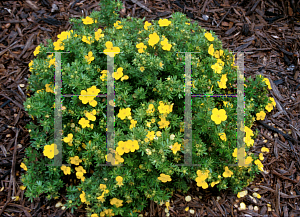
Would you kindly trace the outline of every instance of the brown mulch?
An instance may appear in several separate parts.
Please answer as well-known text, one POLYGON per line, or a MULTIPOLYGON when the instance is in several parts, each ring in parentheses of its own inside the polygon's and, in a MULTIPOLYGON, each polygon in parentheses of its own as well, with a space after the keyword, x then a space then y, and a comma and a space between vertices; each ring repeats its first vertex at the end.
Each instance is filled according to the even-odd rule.
MULTIPOLYGON (((171 0, 123 0, 124 9, 120 13, 120 17, 132 16, 141 18, 145 17, 148 21, 161 18, 171 18, 172 13, 179 11, 184 13, 195 22, 206 29, 214 31, 223 43, 223 47, 233 51, 245 51, 245 77, 252 76, 259 73, 269 78, 272 86, 269 96, 275 98, 277 105, 274 110, 267 114, 266 119, 258 122, 253 126, 261 132, 250 151, 254 153, 259 153, 262 146, 268 147, 270 151, 262 162, 267 173, 262 173, 246 188, 249 194, 243 198, 238 198, 228 190, 219 192, 200 189, 192 181, 191 188, 186 195, 176 191, 170 202, 170 216, 299 216, 300 188, 300 150, 299 143, 300 133, 299 129, 300 87, 299 79, 300 22, 300 3, 296 0, 246 0, 242 1, 220 0, 191 0, 187 1, 171 0), (259 199, 249 197, 254 191, 263 196, 259 199), (242 211, 238 209, 240 202, 245 202, 247 209, 242 211), (193 198, 189 203, 184 200, 188 194, 193 198), (184 211, 187 206, 195 211, 193 215, 188 211, 184 211), (267 204, 271 205, 270 209, 267 204)), ((25 172, 20 167, 25 148, 30 145, 29 133, 23 128, 31 119, 24 110, 23 103, 30 92, 26 91, 27 79, 30 74, 28 70, 28 63, 34 58, 33 53, 35 47, 49 38, 56 40, 56 36, 62 31, 72 29, 67 20, 71 17, 88 16, 92 10, 100 10, 99 1, 91 0, 62 1, 46 0, 37 1, 28 0, 24 1, 0 1, 0 106, 0 216, 6 217, 11 216, 85 216, 84 205, 73 214, 68 209, 62 210, 54 205, 59 201, 66 204, 65 191, 60 199, 48 201, 43 194, 32 203, 24 197, 24 192, 18 187, 22 185, 19 174, 25 172), (12 196, 20 196, 20 201, 13 201, 12 196)), ((145 216, 165 216, 164 207, 149 201, 148 207, 142 212, 145 216)))

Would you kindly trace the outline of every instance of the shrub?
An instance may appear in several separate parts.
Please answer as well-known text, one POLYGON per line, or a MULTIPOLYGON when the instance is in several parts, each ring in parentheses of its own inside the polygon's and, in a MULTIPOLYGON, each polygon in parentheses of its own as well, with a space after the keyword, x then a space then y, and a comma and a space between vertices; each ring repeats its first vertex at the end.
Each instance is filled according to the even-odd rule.
MULTIPOLYGON (((31 136, 31 146, 26 149, 26 155, 21 166, 27 171, 22 180, 27 189, 24 195, 32 200, 45 192, 48 199, 59 197, 61 189, 66 185, 68 202, 64 205, 74 211, 75 207, 86 204, 89 216, 136 215, 145 208, 148 199, 158 202, 166 202, 176 189, 188 192, 190 180, 196 181, 199 187, 224 189, 231 188, 236 194, 250 183, 263 168, 261 161, 262 157, 249 152, 257 134, 250 129, 257 118, 263 120, 265 116, 264 109, 271 111, 275 105, 274 98, 267 98, 269 80, 259 76, 245 79, 245 154, 248 167, 228 166, 237 162, 236 115, 237 99, 232 97, 192 97, 193 126, 192 141, 192 163, 202 166, 175 166, 184 163, 184 111, 185 77, 184 70, 185 54, 175 52, 199 52, 192 55, 192 94, 236 94, 237 68, 234 64, 234 55, 222 46, 221 42, 214 34, 189 21, 182 13, 174 13, 171 20, 164 19, 148 22, 143 19, 128 18, 118 21, 113 17, 107 19, 106 13, 92 12, 88 17, 80 19, 71 19, 75 29, 60 34, 56 43, 49 40, 47 46, 39 45, 33 54, 37 57, 29 64, 31 74, 28 87, 34 94, 23 103, 28 113, 39 125, 31 123, 26 126, 31 136), (62 94, 76 94, 80 96, 62 98, 63 139, 62 144, 62 167, 48 166, 57 153, 57 146, 54 142, 54 91, 55 55, 46 54, 53 51, 70 53, 61 55, 62 79, 62 94), (107 52, 113 50, 117 52, 114 57, 115 113, 115 148, 107 157, 106 142, 107 98, 83 95, 107 94, 107 52), (96 166, 114 158, 119 166, 96 166), (106 28, 100 29, 101 24, 105 24, 106 28), (71 164, 69 168, 63 164, 71 164)), ((120 2, 111 2, 106 11, 110 15, 116 6, 120 11, 120 2)))

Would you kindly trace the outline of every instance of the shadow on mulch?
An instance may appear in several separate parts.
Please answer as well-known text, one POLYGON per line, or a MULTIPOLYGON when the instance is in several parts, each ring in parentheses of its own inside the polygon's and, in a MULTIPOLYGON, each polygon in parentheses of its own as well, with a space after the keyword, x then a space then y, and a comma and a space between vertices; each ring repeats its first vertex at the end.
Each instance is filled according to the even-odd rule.
MULTIPOLYGON (((229 191, 216 192, 201 190, 192 181, 190 190, 184 195, 179 192, 175 192, 170 202, 170 216, 300 216, 299 201, 300 196, 299 147, 299 108, 300 104, 299 77, 299 32, 300 28, 299 17, 300 10, 299 1, 260 0, 256 1, 207 0, 203 1, 195 0, 186 1, 172 0, 163 1, 135 0, 123 0, 124 9, 120 13, 120 17, 132 16, 141 18, 145 17, 148 21, 161 18, 170 18, 174 12, 182 12, 205 29, 214 31, 223 42, 223 47, 233 51, 245 51, 245 77, 261 74, 269 78, 272 88, 269 95, 275 98, 277 106, 272 112, 268 113, 265 120, 257 122, 254 126, 260 133, 251 151, 258 154, 263 145, 271 150, 262 162, 266 173, 262 173, 246 188, 250 194, 239 199, 229 191), (246 210, 238 210, 240 201, 248 205, 246 210), (254 192, 259 193, 262 197, 258 199, 248 196, 254 192), (184 198, 189 194, 193 199, 187 203, 184 198), (194 215, 189 211, 185 211, 186 206, 194 210, 194 215)), ((81 1, 55 1, 47 0, 37 1, 28 0, 24 1, 0 1, 1 26, 0 37, 0 148, 0 185, 0 216, 68 216, 85 216, 84 206, 76 210, 74 214, 67 210, 56 209, 55 204, 59 201, 66 204, 65 191, 60 200, 47 201, 43 194, 32 203, 24 197, 24 191, 20 190, 21 182, 19 178, 21 171, 20 164, 24 155, 24 149, 29 146, 29 133, 23 128, 31 120, 24 110, 23 103, 30 92, 26 92, 27 78, 29 77, 28 64, 33 58, 33 52, 36 46, 50 38, 54 41, 59 33, 70 29, 69 18, 89 15, 92 10, 100 10, 99 2, 94 0, 81 1), (20 196, 20 201, 13 201, 11 196, 20 196)), ((166 216, 164 208, 150 201, 148 206, 142 213, 146 216, 166 216)))

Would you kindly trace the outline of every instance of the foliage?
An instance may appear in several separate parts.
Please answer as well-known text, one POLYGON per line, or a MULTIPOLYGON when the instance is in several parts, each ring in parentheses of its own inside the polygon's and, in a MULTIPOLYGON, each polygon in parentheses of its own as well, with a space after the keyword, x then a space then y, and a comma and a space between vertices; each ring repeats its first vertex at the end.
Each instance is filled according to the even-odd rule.
POLYGON ((260 76, 245 79, 245 125, 246 161, 249 167, 227 166, 237 162, 236 115, 237 100, 233 97, 192 97, 193 122, 192 163, 202 166, 175 166, 184 163, 184 109, 185 79, 184 68, 185 54, 175 52, 200 52, 192 54, 192 94, 236 94, 237 68, 234 64, 234 55, 222 46, 221 42, 213 32, 209 32, 189 20, 181 13, 174 13, 171 20, 165 19, 151 22, 129 17, 120 20, 108 19, 113 9, 120 10, 120 2, 105 1, 102 12, 93 12, 89 17, 71 20, 76 29, 61 33, 55 43, 48 39, 48 46, 39 45, 34 52, 36 57, 29 65, 31 73, 28 87, 34 94, 24 102, 27 112, 41 125, 27 124, 32 140, 31 146, 26 151, 26 155, 22 167, 27 171, 22 180, 27 189, 24 195, 32 199, 45 192, 49 199, 58 197, 66 177, 72 177, 80 181, 76 187, 71 183, 67 188, 68 202, 64 205, 72 210, 83 203, 87 204, 87 211, 91 217, 116 215, 137 216, 137 212, 145 208, 149 199, 159 202, 167 202, 176 189, 188 192, 190 179, 196 181, 198 186, 204 188, 216 187, 220 190, 230 188, 237 193, 250 183, 263 168, 259 156, 248 151, 254 143, 254 134, 250 128, 256 119, 264 119, 266 110, 271 111, 275 105, 274 99, 267 97, 269 81, 260 76), (62 97, 63 146, 63 167, 47 166, 58 152, 54 143, 54 108, 55 96, 54 92, 55 54, 50 55, 46 52, 67 52, 61 55, 62 79, 62 94, 76 94, 81 96, 71 97, 62 97), (106 140, 107 102, 106 98, 85 95, 107 94, 107 56, 109 51, 120 52, 114 55, 115 115, 115 153, 107 155, 106 140), (97 166, 113 159, 122 166, 97 166), (100 29, 100 25, 106 25, 106 29, 100 29), (69 168, 65 164, 72 164, 69 168))

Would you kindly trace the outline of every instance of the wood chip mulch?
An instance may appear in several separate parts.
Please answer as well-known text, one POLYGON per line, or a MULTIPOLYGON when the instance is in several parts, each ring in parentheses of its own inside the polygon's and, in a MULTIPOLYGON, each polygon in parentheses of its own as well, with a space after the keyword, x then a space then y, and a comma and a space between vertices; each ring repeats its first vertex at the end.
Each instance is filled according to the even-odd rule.
MULTIPOLYGON (((300 216, 299 202, 300 196, 300 153, 299 140, 300 136, 299 127, 300 89, 299 76, 300 24, 300 3, 296 0, 245 0, 241 1, 225 0, 191 0, 187 1, 171 0, 123 0, 124 9, 120 13, 120 17, 132 16, 141 18, 145 17, 148 21, 161 18, 171 18, 173 12, 182 12, 205 29, 214 31, 222 41, 224 47, 232 51, 245 51, 245 77, 252 76, 259 73, 269 78, 272 88, 269 96, 275 98, 277 106, 274 110, 267 114, 266 119, 258 122, 254 125, 260 132, 251 151, 259 154, 261 147, 265 146, 270 149, 270 154, 264 154, 265 158, 262 162, 267 173, 262 173, 247 187, 248 195, 240 199, 228 191, 218 192, 200 189, 192 181, 191 188, 186 195, 176 191, 170 202, 170 216, 285 216, 300 216), (243 201, 246 205, 246 210, 239 210, 239 203, 243 201), (259 199, 248 196, 255 192, 263 196, 259 199), (188 194, 193 198, 189 203, 184 200, 188 194), (194 210, 194 215, 190 211, 185 211, 186 206, 194 210)), ((100 10, 99 1, 91 0, 62 1, 46 0, 35 1, 31 0, 23 1, 0 1, 0 136, 0 216, 48 216, 85 216, 85 207, 81 207, 73 214, 67 209, 56 208, 55 204, 59 201, 66 204, 65 191, 63 191, 61 199, 48 201, 43 193, 32 203, 24 197, 24 191, 20 190, 21 183, 19 174, 25 172, 20 166, 25 150, 30 144, 29 133, 23 128, 31 119, 24 110, 23 103, 30 92, 26 92, 27 80, 30 74, 28 70, 28 63, 34 58, 33 53, 35 47, 49 38, 56 41, 58 33, 71 29, 68 19, 72 17, 88 16, 92 10, 100 10), (19 201, 14 201, 12 196, 20 196, 19 201)), ((145 216, 165 216, 165 206, 161 206, 149 201, 148 207, 142 212, 145 216)))

